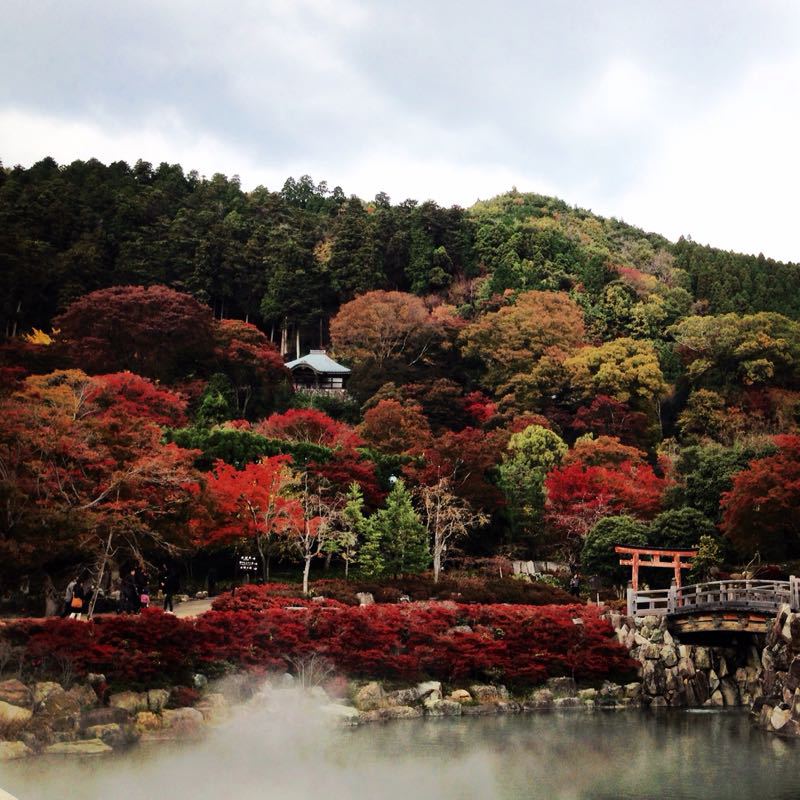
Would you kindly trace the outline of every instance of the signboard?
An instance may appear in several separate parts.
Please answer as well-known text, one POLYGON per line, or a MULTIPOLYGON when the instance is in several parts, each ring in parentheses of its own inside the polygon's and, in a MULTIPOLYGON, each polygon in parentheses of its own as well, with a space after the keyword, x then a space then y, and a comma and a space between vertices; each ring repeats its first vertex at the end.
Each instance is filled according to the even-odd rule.
POLYGON ((256 572, 258 569, 257 560, 255 556, 245 555, 241 555, 239 558, 239 569, 245 573, 256 572))

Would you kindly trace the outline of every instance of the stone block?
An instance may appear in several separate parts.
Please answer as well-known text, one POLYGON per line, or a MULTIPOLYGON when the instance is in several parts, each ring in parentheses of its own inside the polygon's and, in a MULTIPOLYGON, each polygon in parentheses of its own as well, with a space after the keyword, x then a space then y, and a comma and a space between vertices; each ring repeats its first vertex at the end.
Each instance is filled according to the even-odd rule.
POLYGON ((129 717, 128 713, 124 709, 115 707, 103 707, 83 711, 80 717, 79 727, 82 731, 93 726, 111 724, 122 724, 128 721, 129 717))
POLYGON ((99 739, 77 740, 76 741, 58 742, 50 745, 45 748, 44 753, 48 755, 77 756, 91 756, 102 755, 112 752, 112 748, 99 739))
POLYGON ((166 689, 152 689, 147 692, 147 710, 158 713, 162 711, 168 702, 170 695, 170 691, 166 689))
POLYGON ((55 682, 45 681, 45 682, 36 682, 33 687, 33 700, 35 707, 39 708, 52 693, 64 691, 63 690, 60 684, 55 682))
POLYGON ((552 691, 546 688, 541 688, 543 689, 534 690, 526 704, 528 706, 535 708, 547 708, 553 706, 554 697, 552 691))
POLYGON ((443 699, 431 701, 425 703, 425 712, 426 716, 436 717, 449 716, 460 716, 462 712, 462 704, 456 701, 443 699))

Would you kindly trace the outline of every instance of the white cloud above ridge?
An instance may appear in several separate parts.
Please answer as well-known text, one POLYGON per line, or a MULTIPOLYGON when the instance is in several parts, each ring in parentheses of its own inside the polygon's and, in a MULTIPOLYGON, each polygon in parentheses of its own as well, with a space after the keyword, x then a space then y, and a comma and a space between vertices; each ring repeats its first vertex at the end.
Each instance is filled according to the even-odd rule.
POLYGON ((289 175, 308 174, 366 198, 385 190, 396 202, 408 197, 465 205, 512 187, 549 194, 674 238, 681 234, 722 247, 800 262, 800 231, 796 228, 792 203, 800 172, 796 142, 800 140, 800 8, 777 0, 732 5, 712 0, 701 5, 678 1, 667 10, 609 1, 602 14, 576 0, 559 7, 502 3, 490 15, 479 3, 396 4, 324 0, 191 4, 184 2, 104 5, 87 0, 85 26, 68 7, 39 0, 53 20, 20 0, 9 0, 7 17, 23 26, 40 21, 37 37, 50 52, 48 63, 0 32, 0 156, 5 164, 30 164, 48 154, 65 163, 78 158, 166 161, 205 173, 239 174, 246 189, 261 184, 277 189, 289 175), (113 42, 97 35, 115 21, 113 42))

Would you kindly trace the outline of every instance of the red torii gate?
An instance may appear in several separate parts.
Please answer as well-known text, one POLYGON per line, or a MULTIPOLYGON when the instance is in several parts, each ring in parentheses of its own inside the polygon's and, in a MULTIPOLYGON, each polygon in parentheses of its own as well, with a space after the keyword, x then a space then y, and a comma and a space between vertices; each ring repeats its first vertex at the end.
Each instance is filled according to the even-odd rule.
POLYGON ((679 589, 681 585, 681 569, 689 569, 692 561, 685 561, 681 559, 693 559, 697 554, 698 550, 674 550, 658 548, 650 548, 615 546, 615 552, 622 555, 631 555, 630 559, 620 559, 620 565, 627 566, 632 566, 632 587, 634 591, 638 591, 638 571, 640 566, 665 568, 674 569, 675 584, 679 589))

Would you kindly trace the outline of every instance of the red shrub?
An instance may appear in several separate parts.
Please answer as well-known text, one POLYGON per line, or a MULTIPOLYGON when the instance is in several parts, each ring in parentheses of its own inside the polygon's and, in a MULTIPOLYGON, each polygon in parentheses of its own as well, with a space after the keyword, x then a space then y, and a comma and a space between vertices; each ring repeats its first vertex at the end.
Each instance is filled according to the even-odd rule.
POLYGON ((88 624, 68 620, 22 621, 3 628, 1 637, 25 646, 30 665, 45 673, 66 660, 78 675, 102 670, 114 684, 152 685, 187 680, 192 671, 213 671, 223 665, 255 670, 286 670, 290 660, 317 652, 329 659, 343 675, 396 680, 437 679, 450 682, 460 679, 497 680, 516 685, 532 685, 552 675, 573 674, 579 678, 602 678, 633 666, 625 649, 614 639, 608 622, 600 618, 596 610, 582 606, 536 606, 461 605, 454 603, 422 603, 357 607, 269 597, 259 611, 213 611, 193 620, 176 618, 156 610, 129 617, 101 617, 88 624), (582 626, 572 623, 577 616, 583 620, 582 626))

